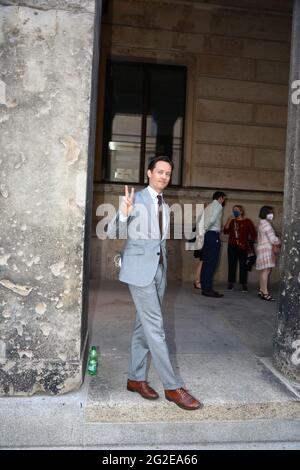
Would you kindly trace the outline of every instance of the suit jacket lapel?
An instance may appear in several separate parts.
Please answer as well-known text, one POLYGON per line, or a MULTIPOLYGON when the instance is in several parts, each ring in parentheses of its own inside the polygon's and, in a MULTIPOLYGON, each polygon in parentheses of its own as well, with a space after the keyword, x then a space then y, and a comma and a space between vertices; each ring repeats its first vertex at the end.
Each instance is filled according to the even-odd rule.
POLYGON ((140 193, 143 199, 148 210, 150 211, 152 203, 153 203, 151 196, 147 188, 144 188, 140 193))
MULTIPOLYGON (((156 217, 156 211, 154 206, 154 202, 147 188, 144 188, 141 192, 142 197, 149 214, 149 219, 150 221, 149 228, 150 231, 152 226, 158 239, 160 236, 158 214, 156 217), (153 214, 154 216, 154 224, 153 221, 153 214)), ((170 220, 169 207, 167 203, 163 202, 163 216, 165 219, 163 225, 164 228, 163 233, 162 240, 167 238, 170 220)))

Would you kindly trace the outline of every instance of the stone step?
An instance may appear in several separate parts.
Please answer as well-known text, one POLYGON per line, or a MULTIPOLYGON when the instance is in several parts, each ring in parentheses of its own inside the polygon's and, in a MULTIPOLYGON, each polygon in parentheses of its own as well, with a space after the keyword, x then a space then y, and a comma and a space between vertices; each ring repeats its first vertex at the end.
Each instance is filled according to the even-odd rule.
POLYGON ((109 389, 104 395, 102 387, 99 392, 104 396, 100 401, 96 401, 95 390, 91 401, 91 385, 100 384, 89 377, 79 391, 64 395, 53 397, 40 396, 26 397, 3 397, 0 401, 0 448, 105 448, 125 448, 130 449, 134 446, 158 448, 172 448, 177 446, 185 448, 217 445, 218 446, 245 445, 242 443, 269 443, 280 446, 282 442, 295 443, 299 441, 300 431, 300 417, 299 402, 290 395, 281 394, 281 401, 250 402, 220 403, 205 400, 205 409, 194 412, 182 410, 161 398, 155 403, 144 400, 137 394, 119 390, 119 401, 113 400, 109 389))
POLYGON ((226 445, 230 447, 239 443, 249 444, 254 443, 273 443, 276 449, 276 443, 287 442, 299 442, 300 428, 300 420, 280 419, 259 420, 252 419, 245 421, 216 421, 210 420, 206 421, 174 422, 104 423, 90 423, 85 425, 84 434, 84 445, 93 446, 109 446, 109 448, 120 447, 130 449, 134 446, 158 448, 175 448, 179 446, 186 449, 190 448, 200 448, 206 445, 213 445, 219 446, 226 445))

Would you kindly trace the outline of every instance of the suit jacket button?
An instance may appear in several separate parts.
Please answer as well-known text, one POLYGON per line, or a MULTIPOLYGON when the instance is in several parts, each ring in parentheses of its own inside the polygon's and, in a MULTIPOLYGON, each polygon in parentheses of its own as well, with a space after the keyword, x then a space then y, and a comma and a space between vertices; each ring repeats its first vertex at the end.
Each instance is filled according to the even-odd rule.
POLYGON ((158 251, 157 255, 159 256, 160 254, 158 251))

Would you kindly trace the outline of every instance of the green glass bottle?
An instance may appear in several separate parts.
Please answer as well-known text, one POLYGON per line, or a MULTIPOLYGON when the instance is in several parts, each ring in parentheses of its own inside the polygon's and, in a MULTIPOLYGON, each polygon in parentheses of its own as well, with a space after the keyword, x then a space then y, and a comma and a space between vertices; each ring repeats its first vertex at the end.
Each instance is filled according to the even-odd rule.
POLYGON ((98 358, 96 346, 92 346, 90 350, 88 361, 88 373, 91 375, 96 375, 97 371, 98 362, 98 358))

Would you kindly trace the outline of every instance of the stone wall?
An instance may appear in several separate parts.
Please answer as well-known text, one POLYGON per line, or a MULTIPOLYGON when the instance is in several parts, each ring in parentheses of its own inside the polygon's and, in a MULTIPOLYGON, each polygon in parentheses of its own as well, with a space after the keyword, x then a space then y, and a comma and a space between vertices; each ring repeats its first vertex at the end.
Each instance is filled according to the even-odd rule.
MULTIPOLYGON (((187 92, 183 188, 177 193, 172 190, 170 202, 179 197, 182 201, 209 202, 213 191, 218 188, 224 190, 230 195, 224 217, 224 221, 234 203, 241 203, 245 205, 249 217, 257 224, 259 208, 265 204, 274 205, 276 214, 276 227, 280 233, 281 228, 287 110, 291 20, 291 2, 283 2, 276 0, 253 2, 242 0, 238 2, 225 0, 204 2, 155 0, 113 0, 107 13, 103 19, 102 56, 100 94, 104 97, 105 81, 105 66, 107 58, 112 57, 161 63, 187 65, 187 92)), ((116 273, 111 262, 113 254, 119 245, 105 245, 94 237, 92 276, 115 277, 116 273)), ((169 259, 176 268, 171 270, 170 277, 188 280, 193 279, 193 258, 182 253, 182 246, 170 241, 169 245, 174 254, 169 259)), ((113 191, 111 185, 95 185, 95 206, 102 200, 109 202, 117 188, 113 191)), ((99 105, 99 155, 96 163, 95 180, 101 182, 101 134, 104 98, 99 105)), ((221 262, 216 279, 224 282, 227 274, 226 247, 227 237, 223 237, 225 243, 223 248, 221 262)), ((257 281, 257 272, 250 275, 250 280, 257 281)), ((278 279, 278 273, 273 273, 272 280, 278 279)))
POLYGON ((82 352, 87 338, 80 339, 82 318, 83 250, 85 220, 90 118, 91 84, 94 32, 95 1, 91 0, 55 1, 0 1, 0 116, 1 128, 0 193, 1 215, 0 254, 0 314, 1 321, 0 346, 0 394, 31 394, 36 392, 63 393, 79 386, 82 380, 82 352))

